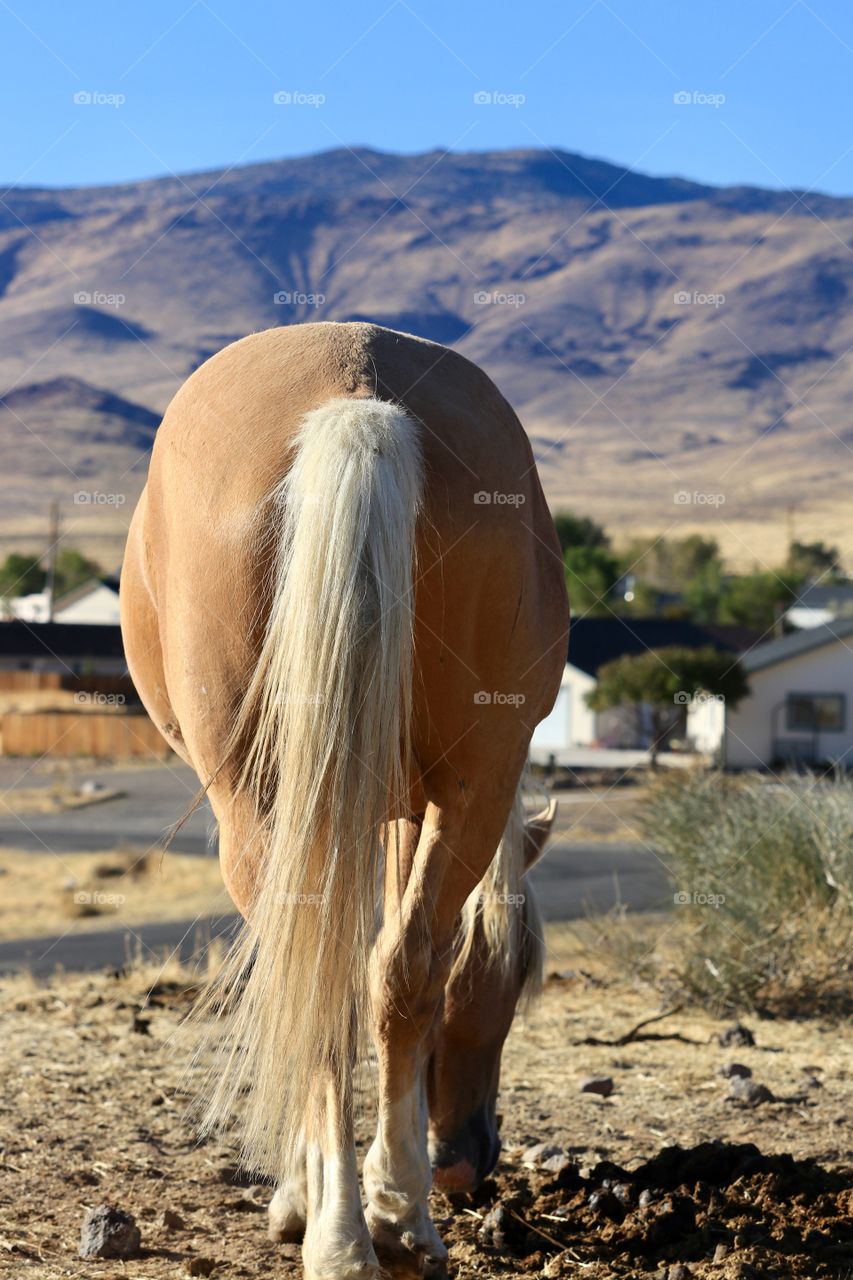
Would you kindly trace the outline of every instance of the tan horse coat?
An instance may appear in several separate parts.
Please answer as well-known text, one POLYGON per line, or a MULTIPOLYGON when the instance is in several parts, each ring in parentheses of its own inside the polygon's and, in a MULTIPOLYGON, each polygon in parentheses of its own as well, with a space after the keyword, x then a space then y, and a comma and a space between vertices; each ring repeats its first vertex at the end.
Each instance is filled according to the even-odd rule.
MULTIPOLYGON (((400 840, 388 846, 384 924, 371 954, 353 955, 353 973, 370 970, 369 1011, 353 978, 352 1006, 326 1013, 304 977, 319 1037, 269 1031, 263 1062, 277 1064, 277 1079, 253 1080, 256 1132, 272 1142, 281 1187, 273 1207, 273 1227, 281 1238, 305 1229, 305 1271, 314 1277, 373 1276, 381 1259, 439 1263, 444 1251, 428 1216, 427 1065, 446 1062, 448 1080, 458 1078, 460 1064, 448 1061, 453 1029, 440 1023, 460 912, 487 872, 498 848, 521 849, 505 835, 533 729, 553 705, 566 656, 568 616, 561 556, 527 438, 510 407, 484 373, 453 351, 407 335, 361 323, 294 326, 256 334, 225 349, 194 373, 169 406, 156 441, 147 485, 132 523, 122 581, 122 620, 130 669, 146 707, 168 741, 205 781, 218 820, 223 876, 238 907, 261 932, 272 927, 257 903, 267 864, 280 857, 265 807, 277 785, 272 767, 252 792, 240 777, 252 753, 254 703, 246 713, 246 697, 284 588, 274 586, 282 548, 270 501, 305 449, 298 434, 306 416, 320 410, 317 431, 333 430, 337 400, 363 401, 365 469, 372 465, 370 422, 381 421, 392 446, 372 445, 382 467, 410 425, 417 444, 400 444, 397 470, 419 454, 418 502, 410 546, 400 544, 400 560, 411 589, 393 593, 411 635, 411 716, 404 715, 406 777, 402 790, 385 777, 384 821, 393 820, 400 840), (380 1128, 365 1166, 366 1218, 358 1195, 345 1052, 332 1064, 322 1038, 369 1014, 379 1059, 380 1128), (293 1088, 309 1080, 300 1116, 293 1116, 293 1088), (278 1115, 278 1100, 286 1099, 290 1119, 278 1115)), ((322 850, 337 837, 320 825, 299 886, 325 885, 322 850)), ((346 520, 339 493, 303 494, 310 528, 326 529, 308 505, 319 500, 330 521, 346 520)), ((311 932, 304 913, 289 917, 289 975, 311 932)), ((392 518, 405 528, 405 512, 387 502, 380 484, 370 518, 371 529, 392 518)), ((321 969, 312 972, 349 1002, 346 974, 321 969)), ((435 1116, 453 1111, 441 1097, 441 1080, 431 1079, 428 1097, 435 1116)), ((318 639, 337 622, 333 609, 305 624, 318 639)), ((353 911, 368 912, 372 886, 353 888, 353 911)), ((514 975, 502 986, 512 1010, 520 986, 514 975)), ((492 1052, 486 1110, 497 1089, 497 1066, 492 1052)), ((315 577, 301 553, 300 580, 310 586, 315 577)), ((272 717, 281 691, 266 682, 272 717)), ((433 1120, 431 1146, 447 1140, 433 1120)), ((261 994, 280 1020, 274 991, 261 994)), ((362 761, 365 787, 371 784, 371 761, 362 761)), ((362 935, 350 934, 350 946, 365 951, 362 935)), ((328 744, 333 754, 347 754, 347 743, 328 744)), ((267 1156, 261 1139, 248 1153, 267 1156)), ((500 1013, 501 1042, 509 1021, 500 1013)), ((334 927, 348 925, 340 909, 334 927)))

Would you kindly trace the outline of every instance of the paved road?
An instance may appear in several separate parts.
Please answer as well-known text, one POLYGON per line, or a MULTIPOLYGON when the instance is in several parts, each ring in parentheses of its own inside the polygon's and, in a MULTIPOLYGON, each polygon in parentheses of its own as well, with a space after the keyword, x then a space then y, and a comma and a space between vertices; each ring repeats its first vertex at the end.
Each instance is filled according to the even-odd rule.
MULTIPOLYGON (((125 791, 124 795, 114 800, 52 814, 19 816, 0 810, 0 846, 34 852, 99 852, 116 848, 120 843, 144 850, 159 844, 168 830, 187 810, 200 786, 193 770, 181 764, 156 769, 104 770, 93 769, 74 773, 68 781, 78 785, 85 780, 94 780, 113 790, 125 791)), ((206 800, 177 835, 172 847, 178 852, 201 854, 209 852, 209 834, 213 827, 213 817, 206 800)), ((9 768, 11 761, 5 761, 0 780, 0 790, 14 792, 16 786, 24 788, 50 784, 55 779, 40 772, 29 772, 25 762, 15 761, 17 771, 9 768)))
MULTIPOLYGON (((159 844, 171 825, 184 813, 199 788, 194 772, 181 764, 157 768, 72 770, 64 780, 76 786, 89 778, 126 794, 116 800, 60 813, 20 817, 0 811, 0 846, 37 852, 54 851, 58 853, 115 849, 120 844, 146 850, 159 844)), ((546 920, 569 920, 603 912, 620 902, 635 911, 656 910, 672 901, 663 867, 651 852, 636 844, 556 843, 532 874, 546 920)), ((85 921, 77 921, 63 938, 0 942, 0 973, 28 965, 37 973, 50 972, 58 965, 77 970, 122 965, 138 948, 161 957, 176 948, 186 961, 211 937, 231 928, 234 921, 224 918, 212 921, 146 925, 138 929, 117 929, 109 932, 85 931, 85 921)), ((176 851, 210 857, 216 852, 208 837, 213 829, 212 815, 206 801, 181 830, 171 847, 176 851)), ((47 786, 58 780, 52 769, 18 760, 0 759, 0 795, 20 787, 47 786)), ((570 793, 563 798, 568 803, 586 803, 588 797, 570 793)))
MULTIPOLYGON (((545 920, 556 921, 582 918, 587 914, 604 912, 620 903, 638 912, 662 909, 673 900, 664 869, 652 853, 636 844, 554 844, 532 875, 545 920)), ((77 924, 61 938, 22 940, 0 943, 0 973, 16 971, 26 966, 35 974, 51 973, 58 964, 69 970, 87 970, 122 965, 138 951, 160 960, 176 950, 185 962, 201 953, 211 938, 227 934, 234 924, 233 916, 198 922, 188 921, 101 932, 86 931, 77 924)))
POLYGON ((193 921, 174 922, 100 932, 80 930, 75 926, 59 937, 26 939, 0 943, 0 976, 26 969, 36 975, 49 975, 59 968, 69 971, 99 970, 122 967, 138 957, 160 963, 172 956, 178 956, 185 963, 200 960, 212 940, 229 935, 236 925, 236 916, 226 916, 193 921))
POLYGON ((640 845, 627 843, 589 843, 556 843, 550 846, 546 855, 533 871, 532 878, 542 913, 547 921, 573 920, 592 914, 602 914, 620 904, 636 912, 661 910, 672 903, 672 890, 663 865, 650 850, 640 845))

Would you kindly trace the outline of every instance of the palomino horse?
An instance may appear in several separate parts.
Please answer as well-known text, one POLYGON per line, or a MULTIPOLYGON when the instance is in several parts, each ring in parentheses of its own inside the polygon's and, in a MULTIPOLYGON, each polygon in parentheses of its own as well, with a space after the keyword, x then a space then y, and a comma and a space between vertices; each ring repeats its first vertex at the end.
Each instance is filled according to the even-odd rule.
POLYGON ((245 1161, 278 1179, 269 1215, 274 1239, 302 1239, 305 1272, 316 1280, 375 1277, 381 1267, 440 1271, 446 1253, 427 1210, 431 1182, 452 1191, 470 1188, 493 1167, 499 1150, 495 1111, 501 1050, 520 992, 539 966, 535 915, 522 883, 526 865, 542 848, 554 810, 524 829, 518 787, 533 729, 553 705, 566 655, 568 616, 562 561, 527 437, 510 407, 482 371, 445 347, 368 324, 321 323, 270 330, 230 345, 196 371, 172 401, 156 438, 148 481, 133 520, 122 579, 122 622, 130 668, 144 704, 168 741, 204 780, 219 824, 222 875, 245 921, 224 1006, 231 1021, 208 1101, 211 1124, 240 1115, 245 1161), (364 1162, 362 1206, 353 1135, 352 1068, 364 1028, 371 1031, 378 1061, 378 1132, 364 1162))

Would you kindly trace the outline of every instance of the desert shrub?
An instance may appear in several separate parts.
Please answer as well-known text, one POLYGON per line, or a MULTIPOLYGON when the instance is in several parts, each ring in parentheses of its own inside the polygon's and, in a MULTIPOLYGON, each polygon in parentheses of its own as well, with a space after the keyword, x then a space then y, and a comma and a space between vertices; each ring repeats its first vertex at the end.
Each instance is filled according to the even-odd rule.
POLYGON ((641 817, 645 837, 661 858, 673 883, 672 928, 662 930, 661 945, 655 949, 654 964, 658 978, 719 1009, 764 1008, 804 1013, 850 1002, 853 967, 853 782, 797 775, 772 780, 756 775, 727 776, 716 772, 692 772, 686 775, 667 775, 654 782, 641 817))

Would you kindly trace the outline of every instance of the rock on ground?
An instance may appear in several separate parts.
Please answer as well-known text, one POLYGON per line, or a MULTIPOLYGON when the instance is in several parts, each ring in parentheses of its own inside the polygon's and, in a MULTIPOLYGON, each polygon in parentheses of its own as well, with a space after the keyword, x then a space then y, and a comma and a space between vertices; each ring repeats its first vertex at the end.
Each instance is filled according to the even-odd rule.
POLYGON ((123 1259, 132 1257, 139 1251, 141 1236, 133 1216, 115 1206, 101 1205, 87 1211, 81 1230, 79 1253, 81 1258, 123 1259))

